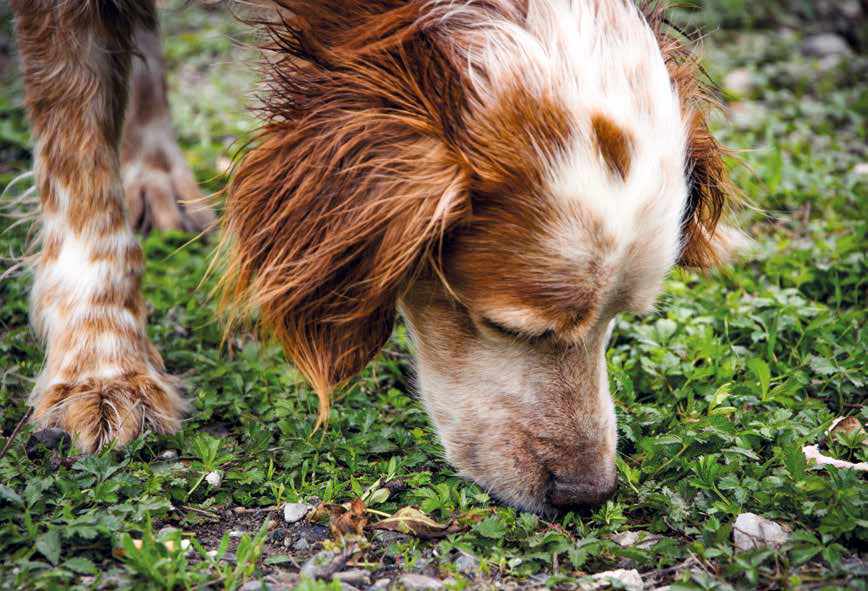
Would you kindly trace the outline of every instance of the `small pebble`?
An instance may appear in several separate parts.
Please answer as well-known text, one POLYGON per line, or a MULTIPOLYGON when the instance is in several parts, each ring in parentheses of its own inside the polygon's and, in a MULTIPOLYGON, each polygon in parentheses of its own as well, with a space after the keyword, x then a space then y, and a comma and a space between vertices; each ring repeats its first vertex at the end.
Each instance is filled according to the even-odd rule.
POLYGON ((626 547, 631 546, 637 543, 639 539, 638 533, 631 531, 626 531, 611 536, 612 540, 622 547, 626 547))
POLYGON ((292 546, 293 549, 299 551, 304 551, 310 549, 310 544, 308 540, 304 537, 300 537, 292 546))
POLYGON ((299 573, 302 578, 313 579, 320 578, 322 573, 323 569, 329 567, 335 558, 335 554, 330 551, 323 550, 313 556, 308 560, 304 564, 301 568, 299 573))
POLYGON ((779 524, 752 513, 743 513, 737 517, 732 530, 734 544, 738 550, 742 551, 769 546, 776 547, 785 543, 788 538, 788 532, 779 524))
POLYGON ((178 458, 178 451, 170 449, 162 452, 159 456, 160 459, 165 460, 170 460, 178 458))
POLYGON ((288 503, 284 505, 284 518, 286 522, 291 524, 299 521, 305 517, 312 509, 311 505, 304 503, 288 503))
POLYGON ((157 532, 156 537, 158 539, 171 535, 178 531, 178 529, 174 527, 168 526, 162 528, 157 532))
POLYGON ((390 585, 391 581, 387 578, 381 578, 375 581, 373 585, 369 587, 368 591, 385 591, 390 585))
POLYGON ((370 576, 367 570, 361 569, 352 569, 345 571, 336 573, 332 578, 344 583, 355 585, 368 585, 370 582, 370 576))
POLYGON ((223 478, 223 474, 219 471, 213 471, 206 475, 205 479, 211 487, 217 488, 221 485, 223 478))
POLYGON ((834 55, 849 55, 851 50, 846 40, 842 37, 834 33, 822 33, 807 37, 802 45, 802 53, 807 56, 817 58, 823 58, 834 55))
POLYGON ((662 539, 662 536, 645 532, 626 531, 611 536, 611 539, 622 547, 635 546, 639 548, 647 548, 652 546, 662 539))
POLYGON ((868 176, 868 162, 864 162, 858 164, 853 167, 852 172, 854 175, 861 176, 868 176))
POLYGON ((579 587, 582 589, 595 590, 601 588, 600 584, 606 585, 607 579, 614 579, 620 582, 621 588, 627 591, 643 591, 644 585, 641 576, 638 571, 634 569, 630 570, 616 569, 618 570, 606 571, 592 575, 593 582, 590 586, 586 585, 579 587))
POLYGON ((438 591, 444 588, 445 584, 441 581, 432 577, 427 576, 415 573, 402 574, 398 581, 408 591, 438 591))
POLYGON ((463 554, 454 562, 457 571, 465 575, 473 575, 479 570, 479 563, 478 559, 471 555, 463 554))

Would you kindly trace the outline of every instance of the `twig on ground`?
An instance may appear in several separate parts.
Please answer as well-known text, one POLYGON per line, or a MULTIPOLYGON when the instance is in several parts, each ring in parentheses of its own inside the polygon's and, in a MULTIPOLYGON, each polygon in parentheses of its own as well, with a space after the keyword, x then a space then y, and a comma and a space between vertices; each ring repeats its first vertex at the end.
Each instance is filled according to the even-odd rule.
POLYGON ((186 505, 183 505, 179 508, 186 511, 190 511, 202 514, 212 519, 219 520, 220 516, 216 513, 186 505))

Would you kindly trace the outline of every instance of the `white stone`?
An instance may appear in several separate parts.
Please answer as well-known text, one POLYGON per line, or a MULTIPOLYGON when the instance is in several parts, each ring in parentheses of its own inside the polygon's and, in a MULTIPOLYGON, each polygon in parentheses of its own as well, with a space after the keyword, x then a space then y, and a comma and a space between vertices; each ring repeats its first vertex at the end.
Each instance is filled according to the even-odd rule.
POLYGON ((206 475, 205 479, 210 486, 216 488, 220 486, 224 477, 220 471, 213 471, 206 475))
POLYGON ((444 583, 437 579, 424 575, 413 573, 408 573, 401 576, 398 580, 400 584, 408 591, 439 591, 445 587, 444 583))
POLYGON ((639 548, 647 548, 652 546, 664 537, 646 532, 627 531, 612 535, 611 539, 623 547, 635 546, 639 548))
POLYGON ((611 536, 612 540, 622 547, 626 547, 634 545, 639 541, 639 533, 632 531, 626 531, 611 536))
POLYGON ((809 57, 822 58, 832 55, 847 55, 851 53, 850 47, 845 39, 839 35, 832 33, 821 33, 809 37, 802 43, 802 52, 809 57))
POLYGON ((374 584, 370 587, 368 591, 382 591, 387 590, 391 582, 389 578, 381 578, 374 582, 374 584))
POLYGON ((788 540, 788 532, 779 524, 752 513, 743 513, 738 516, 733 527, 733 538, 736 548, 741 551, 768 546, 778 547, 788 540))
POLYGON ((610 588, 611 584, 610 579, 618 580, 626 591, 643 591, 644 587, 641 576, 637 570, 633 569, 629 570, 621 569, 607 571, 595 574, 590 577, 594 580, 579 586, 582 591, 593 591, 610 588))
POLYGON ((838 4, 838 8, 841 14, 846 18, 855 21, 862 18, 862 9, 858 0, 851 0, 847 1, 840 1, 838 4))
POLYGON ((858 164, 853 167, 852 172, 854 175, 861 176, 868 176, 868 162, 864 162, 858 164))
POLYGON ((335 559, 335 553, 327 550, 322 550, 308 559, 299 571, 302 578, 313 579, 322 578, 323 573, 329 569, 335 559))
POLYGON ((284 505, 284 518, 287 523, 295 523, 303 519, 312 508, 311 506, 305 503, 288 503, 284 505))
POLYGON ((463 554, 454 562, 457 571, 465 575, 473 575, 479 570, 479 563, 478 559, 471 555, 463 554))
POLYGON ((358 568, 340 572, 333 575, 333 578, 343 583, 355 585, 368 585, 370 582, 370 576, 369 572, 363 569, 358 569, 358 568))
POLYGON ((161 453, 159 457, 163 460, 170 460, 178 458, 178 451, 170 449, 161 453))

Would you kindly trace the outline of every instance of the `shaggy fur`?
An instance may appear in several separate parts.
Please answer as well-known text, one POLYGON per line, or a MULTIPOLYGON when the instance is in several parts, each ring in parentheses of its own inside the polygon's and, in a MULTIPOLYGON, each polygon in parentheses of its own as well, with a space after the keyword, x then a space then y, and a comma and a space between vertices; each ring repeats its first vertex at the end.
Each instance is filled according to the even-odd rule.
MULTIPOLYGON (((230 321, 255 318, 265 335, 276 338, 320 395, 320 424, 326 419, 331 394, 363 369, 385 343, 400 312, 416 342, 420 394, 453 465, 514 506, 544 513, 603 500, 615 489, 616 425, 603 356, 617 312, 650 310, 673 264, 707 268, 722 261, 732 243, 718 221, 732 201, 721 150, 705 119, 714 104, 689 45, 666 24, 663 3, 611 0, 274 0, 272 18, 260 23, 271 35, 263 60, 267 87, 261 129, 237 167, 229 188, 219 261, 225 262, 222 302, 230 321)), ((151 2, 14 2, 29 105, 34 124, 44 236, 33 295, 33 319, 48 343, 47 366, 32 397, 36 421, 73 431, 87 450, 132 438, 146 421, 167 432, 177 428, 184 404, 145 333, 140 283, 143 261, 130 224, 197 228, 207 224, 211 213, 177 203, 195 191, 170 134, 151 2), (132 54, 132 107, 121 135, 132 54), (118 155, 127 163, 122 177, 118 155)))
POLYGON ((708 129, 706 113, 715 106, 694 55, 666 24, 662 3, 644 3, 639 11, 623 1, 520 0, 324 2, 280 1, 285 17, 268 25, 272 41, 266 69, 269 90, 263 128, 232 180, 224 223, 224 251, 228 256, 223 302, 232 317, 255 315, 265 334, 275 336, 320 395, 320 421, 325 420, 331 393, 358 373, 385 344, 400 306, 417 341, 420 391, 451 461, 465 473, 515 505, 540 511, 604 498, 614 488, 614 422, 602 358, 612 316, 622 309, 648 310, 673 263, 705 269, 722 261, 730 244, 717 226, 731 194, 719 145, 708 129))

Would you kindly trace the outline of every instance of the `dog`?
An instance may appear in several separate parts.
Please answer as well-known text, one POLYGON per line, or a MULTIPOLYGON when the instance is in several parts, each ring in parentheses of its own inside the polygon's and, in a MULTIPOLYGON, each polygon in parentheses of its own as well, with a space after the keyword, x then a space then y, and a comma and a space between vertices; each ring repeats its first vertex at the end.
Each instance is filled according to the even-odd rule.
MULTIPOLYGON (((549 513, 602 502, 616 490, 616 421, 607 380, 605 353, 616 313, 651 311, 668 272, 676 265, 707 269, 726 261, 734 233, 719 221, 734 199, 720 145, 709 131, 707 115, 716 105, 690 44, 667 24, 663 3, 620 0, 274 0, 274 17, 259 21, 271 38, 264 49, 262 127, 237 165, 228 188, 217 260, 222 266, 223 305, 231 323, 251 318, 281 345, 320 396, 320 423, 327 417, 330 394, 360 372, 388 340, 397 316, 402 316, 415 343, 419 393, 452 465, 503 501, 523 510, 549 513)), ((140 288, 144 258, 133 229, 178 227, 199 231, 213 223, 172 137, 161 67, 155 5, 148 0, 12 0, 27 103, 36 141, 36 179, 41 201, 41 249, 34 271, 31 320, 47 346, 46 364, 30 397, 35 424, 66 429, 87 452, 135 438, 146 423, 159 433, 177 430, 187 405, 145 332, 146 316, 140 288)))

